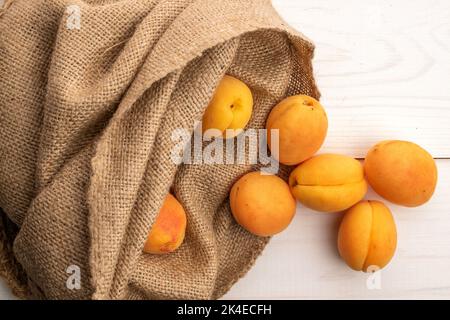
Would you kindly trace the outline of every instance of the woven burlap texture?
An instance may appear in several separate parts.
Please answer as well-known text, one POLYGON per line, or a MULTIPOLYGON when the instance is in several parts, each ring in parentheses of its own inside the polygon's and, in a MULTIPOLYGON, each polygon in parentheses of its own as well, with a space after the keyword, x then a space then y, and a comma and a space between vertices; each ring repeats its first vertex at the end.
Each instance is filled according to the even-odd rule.
MULTIPOLYGON (((239 227, 232 218, 227 198, 231 185, 239 177, 253 168, 249 165, 175 165, 171 159, 173 130, 183 128, 193 132, 224 73, 232 75, 249 84, 255 99, 254 113, 248 128, 263 128, 270 109, 285 96, 301 93, 319 98, 311 68, 313 46, 309 40, 285 24, 267 0, 97 0, 10 0, 0 19, 0 147, 0 206, 19 231, 13 242, 2 246, 12 247, 15 263, 22 267, 28 277, 25 286, 36 297, 50 299, 215 299, 225 294, 234 283, 248 271, 269 240, 254 236, 239 227), (181 248, 168 256, 142 254, 143 245, 161 204, 170 189, 186 209, 188 220, 186 238, 181 248), (68 266, 80 267, 81 289, 68 289, 68 266), (79 14, 80 29, 67 27, 74 14, 79 14)), ((16 273, 9 259, 2 267, 16 273)))

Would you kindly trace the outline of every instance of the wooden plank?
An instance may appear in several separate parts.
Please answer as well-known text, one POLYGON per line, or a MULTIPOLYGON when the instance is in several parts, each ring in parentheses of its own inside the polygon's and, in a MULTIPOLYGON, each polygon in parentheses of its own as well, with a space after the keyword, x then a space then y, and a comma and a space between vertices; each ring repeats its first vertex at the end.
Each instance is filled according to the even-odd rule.
MULTIPOLYGON (((450 299, 450 277, 448 273, 450 269, 450 214, 448 206, 450 178, 450 160, 437 160, 440 180, 434 197, 427 205, 413 209, 400 207, 385 202, 391 209, 396 220, 398 232, 398 247, 395 257, 387 267, 381 271, 381 289, 369 290, 366 284, 368 278, 367 274, 351 270, 341 259, 337 251, 337 233, 342 214, 323 214, 311 211, 299 205, 297 214, 291 226, 283 233, 273 238, 251 271, 243 279, 238 282, 224 298, 229 299, 337 299, 341 298, 360 299, 413 299, 417 298, 450 299)), ((370 190, 367 199, 382 199, 370 190)))
POLYGON ((384 139, 400 139, 414 141, 430 151, 435 158, 450 158, 450 60, 450 3, 446 0, 430 0, 366 1, 349 0, 327 1, 273 0, 274 6, 291 25, 314 41, 317 48, 314 63, 315 73, 322 95, 322 102, 329 114, 330 126, 329 135, 322 152, 340 152, 362 158, 372 144, 384 139))

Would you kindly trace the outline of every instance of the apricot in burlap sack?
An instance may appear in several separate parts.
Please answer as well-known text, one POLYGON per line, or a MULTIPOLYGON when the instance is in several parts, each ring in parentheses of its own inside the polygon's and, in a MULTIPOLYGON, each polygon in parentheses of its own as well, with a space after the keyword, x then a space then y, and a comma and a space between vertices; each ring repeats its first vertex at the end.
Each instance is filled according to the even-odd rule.
POLYGON ((1 272, 18 288, 15 293, 28 292, 30 297, 53 299, 208 299, 221 297, 249 269, 268 241, 250 234, 238 226, 231 216, 227 198, 232 182, 253 167, 249 165, 176 165, 171 160, 173 129, 184 128, 193 132, 195 121, 200 119, 219 82, 226 72, 249 84, 255 99, 254 113, 248 128, 263 128, 269 110, 285 96, 301 93, 319 98, 310 66, 314 47, 305 37, 290 28, 280 19, 268 0, 32 0, 14 0, 8 2, 0 17, 0 205, 8 222, 1 225, 1 272), (179 250, 168 256, 142 254, 143 244, 164 198, 171 187, 187 211, 188 224, 185 242, 179 250), (80 267, 81 288, 73 291, 66 286, 69 266, 80 267), (18 226, 13 237, 7 236, 7 224, 18 226), (79 25, 72 25, 75 14, 79 14, 79 25))

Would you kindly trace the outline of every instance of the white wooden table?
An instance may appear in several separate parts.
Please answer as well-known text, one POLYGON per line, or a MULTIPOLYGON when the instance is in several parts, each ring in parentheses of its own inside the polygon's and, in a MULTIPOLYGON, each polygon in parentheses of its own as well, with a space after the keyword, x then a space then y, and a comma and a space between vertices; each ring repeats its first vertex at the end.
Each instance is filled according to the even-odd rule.
MULTIPOLYGON (((439 182, 434 198, 422 208, 409 209, 389 205, 396 219, 398 231, 398 250, 391 264, 379 274, 381 290, 367 285, 368 275, 350 270, 339 257, 336 246, 337 230, 341 215, 326 215, 313 212, 301 206, 293 223, 285 233, 273 238, 254 267, 225 297, 232 299, 256 298, 261 299, 337 299, 341 298, 362 299, 425 298, 450 299, 450 159, 450 117, 450 2, 446 0, 364 0, 273 0, 274 5, 287 22, 315 41, 317 48, 314 63, 316 77, 330 121, 329 135, 322 152, 335 152, 363 158, 371 145, 383 139, 401 139, 413 141, 421 145, 438 158, 439 182)), ((367 199, 380 199, 371 191, 367 199)))
MULTIPOLYGON (((339 257, 336 247, 337 229, 341 214, 319 214, 299 206, 296 218, 287 231, 273 239, 248 275, 238 282, 225 297, 229 299, 337 299, 341 298, 362 299, 427 298, 450 299, 450 2, 446 0, 333 0, 273 0, 274 5, 290 24, 315 41, 317 48, 314 63, 316 77, 322 94, 322 103, 326 107, 330 121, 329 135, 322 152, 335 152, 362 158, 372 144, 385 139, 403 139, 416 142, 431 152, 437 160, 439 172, 439 183, 433 200, 421 208, 408 209, 390 205, 397 221, 398 235, 398 250, 391 264, 378 275, 372 286, 367 286, 368 275, 350 270, 339 257)), ((9 290, 3 287, 0 281, 0 299, 11 298, 9 290)), ((368 199, 380 199, 370 191, 368 199)))

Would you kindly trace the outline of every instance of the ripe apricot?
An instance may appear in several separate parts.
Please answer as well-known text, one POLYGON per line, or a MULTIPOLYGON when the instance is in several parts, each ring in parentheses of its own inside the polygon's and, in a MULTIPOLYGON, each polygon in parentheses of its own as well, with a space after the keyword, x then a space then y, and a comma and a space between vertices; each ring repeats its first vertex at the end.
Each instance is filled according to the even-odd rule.
POLYGON ((287 183, 279 177, 272 175, 264 175, 259 172, 252 172, 239 179, 233 186, 230 193, 230 205, 234 218, 243 228, 252 233, 259 236, 272 236, 284 230, 289 225, 293 218, 296 210, 296 205, 295 200, 291 194, 287 183))
POLYGON ((409 207, 414 207, 419 206, 427 202, 433 196, 437 181, 437 168, 434 160, 430 154, 419 146, 413 143, 404 141, 383 141, 371 148, 366 157, 364 166, 367 179, 369 183, 378 194, 390 201, 397 204, 409 207))
POLYGON ((351 208, 346 212, 340 226, 338 236, 338 249, 341 256, 350 267, 355 270, 367 272, 370 267, 375 267, 375 269, 380 269, 384 267, 389 263, 395 252, 397 243, 397 235, 395 221, 388 207, 378 201, 362 201, 351 208))
POLYGON ((187 221, 185 210, 176 198, 172 195, 168 194, 148 236, 147 240, 144 247, 144 252, 154 254, 163 254, 172 252, 179 248, 184 240, 187 221))
POLYGON ((229 75, 225 75, 216 90, 214 95, 203 116, 202 125, 203 134, 209 138, 222 136, 228 138, 232 138, 238 135, 245 127, 248 123, 251 117, 253 108, 253 97, 251 91, 247 85, 241 81, 229 75))
POLYGON ((298 166, 291 174, 289 180, 289 184, 293 195, 305 206, 318 211, 325 212, 336 212, 345 210, 354 205, 364 197, 367 191, 367 184, 364 178, 363 167, 358 161, 350 157, 336 154, 323 154, 310 159, 298 166))
POLYGON ((283 164, 288 165, 296 165, 310 158, 319 150, 323 143, 327 134, 328 126, 327 116, 324 109, 318 101, 311 97, 303 95, 298 95, 287 98, 274 107, 269 116, 266 124, 268 144, 272 152, 273 157, 283 164), (271 131, 275 129, 279 129, 279 141, 273 141, 271 131), (273 147, 278 142, 278 148, 273 147))

